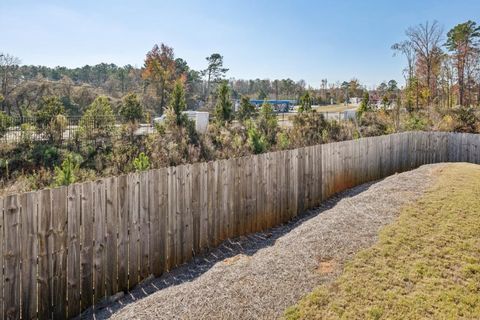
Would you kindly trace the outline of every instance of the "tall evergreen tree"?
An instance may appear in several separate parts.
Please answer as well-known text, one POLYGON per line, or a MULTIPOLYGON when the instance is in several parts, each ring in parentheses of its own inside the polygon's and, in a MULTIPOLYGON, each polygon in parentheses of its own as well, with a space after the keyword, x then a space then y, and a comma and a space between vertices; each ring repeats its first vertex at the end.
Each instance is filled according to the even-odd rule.
POLYGON ((233 116, 232 102, 230 95, 230 90, 227 83, 224 81, 219 85, 217 92, 217 100, 215 110, 216 121, 221 125, 224 125, 232 120, 233 116))
POLYGON ((242 96, 241 99, 239 109, 237 113, 237 118, 242 122, 248 119, 256 117, 257 113, 256 107, 251 102, 250 104, 250 99, 246 96, 242 96))
POLYGON ((182 80, 176 80, 171 96, 169 106, 170 110, 170 114, 175 117, 174 122, 178 125, 184 125, 187 120, 187 116, 182 112, 186 110, 186 102, 184 86, 182 80))
POLYGON ((308 112, 312 110, 312 98, 308 90, 301 96, 300 101, 300 105, 299 112, 308 112))
POLYGON ((208 101, 211 89, 211 83, 217 83, 223 79, 226 73, 229 69, 223 67, 223 56, 218 53, 214 53, 207 57, 206 58, 208 65, 206 69, 202 71, 202 76, 206 77, 207 85, 205 95, 206 101, 208 101))
POLYGON ((450 30, 447 34, 447 39, 446 46, 448 50, 454 53, 454 57, 457 74, 459 90, 459 104, 463 106, 465 101, 466 82, 470 79, 465 79, 470 68, 472 55, 479 50, 480 41, 480 27, 474 22, 469 20, 469 21, 457 25, 450 30))

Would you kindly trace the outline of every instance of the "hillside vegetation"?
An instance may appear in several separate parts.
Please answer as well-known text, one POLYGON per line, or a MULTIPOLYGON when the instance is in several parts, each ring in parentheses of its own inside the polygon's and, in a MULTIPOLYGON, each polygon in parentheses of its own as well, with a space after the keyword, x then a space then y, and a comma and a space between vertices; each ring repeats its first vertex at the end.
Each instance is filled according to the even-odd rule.
POLYGON ((343 274, 334 282, 317 288, 297 304, 286 311, 285 319, 480 319, 480 202, 480 166, 467 164, 452 164, 442 171, 436 185, 418 201, 403 209, 397 221, 383 230, 376 245, 359 253, 345 268, 343 274))

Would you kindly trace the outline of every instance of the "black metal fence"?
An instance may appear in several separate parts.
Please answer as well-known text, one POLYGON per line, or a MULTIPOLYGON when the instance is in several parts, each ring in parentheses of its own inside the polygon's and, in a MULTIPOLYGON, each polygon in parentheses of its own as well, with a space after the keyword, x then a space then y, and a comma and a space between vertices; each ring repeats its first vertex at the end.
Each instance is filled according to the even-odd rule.
MULTIPOLYGON (((109 131, 110 135, 115 134, 123 123, 118 119, 113 118, 113 124, 111 116, 108 122, 100 116, 96 116, 88 120, 84 118, 81 122, 82 116, 72 116, 57 118, 46 123, 43 119, 36 117, 24 117, 14 116, 7 118, 0 118, 4 123, 0 123, 0 128, 4 128, 3 132, 0 132, 0 143, 9 143, 13 144, 35 142, 35 143, 48 142, 54 142, 63 144, 79 140, 85 141, 91 139, 93 132, 98 132, 102 130, 109 131)), ((147 132, 149 130, 142 130, 147 132)))
MULTIPOLYGON (((108 122, 100 116, 96 116, 89 120, 85 119, 81 122, 82 116, 71 116, 63 117, 57 121, 51 121, 46 124, 44 120, 37 117, 24 117, 14 116, 12 117, 0 117, 0 121, 3 121, 7 123, 0 123, 0 128, 4 128, 4 131, 0 131, 0 143, 18 144, 19 143, 31 143, 54 142, 58 144, 66 144, 76 142, 88 142, 92 140, 92 137, 103 136, 111 136, 120 133, 120 128, 125 122, 120 118, 115 118, 113 126, 111 117, 108 122), (101 134, 102 129, 105 133, 101 134)), ((327 120, 343 121, 352 119, 356 116, 354 111, 345 111, 343 112, 316 112, 318 116, 322 115, 327 120)), ((276 113, 279 121, 281 125, 287 126, 291 125, 293 118, 298 113, 288 112, 283 113, 276 113)), ((153 123, 139 124, 135 131, 135 135, 144 135, 152 133, 155 131, 153 123)), ((210 117, 210 121, 214 121, 213 113, 210 117)))

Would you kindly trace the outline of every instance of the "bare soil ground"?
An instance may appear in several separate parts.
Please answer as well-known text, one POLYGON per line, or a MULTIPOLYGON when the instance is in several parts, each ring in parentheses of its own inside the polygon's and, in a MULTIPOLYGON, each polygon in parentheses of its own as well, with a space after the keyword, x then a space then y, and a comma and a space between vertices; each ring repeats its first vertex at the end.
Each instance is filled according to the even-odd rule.
POLYGON ((400 212, 401 207, 419 198, 435 180, 435 173, 443 164, 423 166, 412 171, 395 175, 374 183, 365 184, 346 191, 329 200, 319 208, 306 212, 296 220, 265 232, 225 241, 221 246, 161 277, 145 282, 126 295, 94 311, 86 311, 81 318, 148 319, 272 319, 281 317, 286 308, 292 305, 318 285, 332 281, 341 273, 343 264, 352 258, 355 253, 375 243, 380 229, 394 220, 400 212))

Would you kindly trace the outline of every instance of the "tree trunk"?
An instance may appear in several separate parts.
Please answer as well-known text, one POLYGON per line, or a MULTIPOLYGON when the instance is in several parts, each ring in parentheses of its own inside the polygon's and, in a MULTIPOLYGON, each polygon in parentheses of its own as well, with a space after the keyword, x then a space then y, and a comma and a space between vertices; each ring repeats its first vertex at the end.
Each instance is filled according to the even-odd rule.
POLYGON ((419 84, 417 79, 416 84, 416 109, 418 112, 419 106, 419 84))
POLYGON ((208 74, 207 83, 207 88, 206 92, 205 103, 207 104, 207 108, 209 103, 210 97, 210 85, 211 77, 211 73, 209 70, 208 74))
POLYGON ((430 62, 427 61, 427 86, 428 92, 427 101, 427 105, 430 105, 430 100, 432 92, 431 93, 431 88, 430 84, 431 80, 431 67, 430 62))

